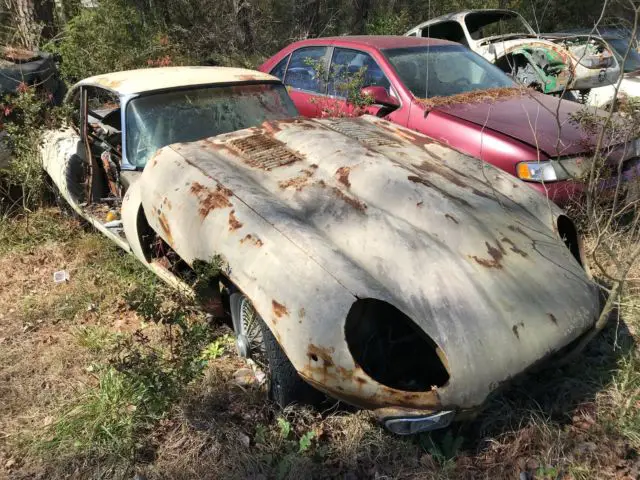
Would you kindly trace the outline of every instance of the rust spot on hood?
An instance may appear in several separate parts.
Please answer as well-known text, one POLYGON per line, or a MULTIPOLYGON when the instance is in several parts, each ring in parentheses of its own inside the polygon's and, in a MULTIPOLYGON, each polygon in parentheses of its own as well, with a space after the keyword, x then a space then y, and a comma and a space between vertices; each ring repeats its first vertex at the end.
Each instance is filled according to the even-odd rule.
POLYGON ((205 219, 211 211, 217 208, 227 208, 232 206, 228 199, 228 198, 232 196, 232 191, 217 183, 215 190, 210 189, 197 182, 194 182, 191 187, 190 192, 196 195, 200 202, 199 212, 201 219, 205 219))
POLYGON ((414 183, 418 183, 433 189, 435 190, 450 200, 461 204, 467 207, 471 208, 471 204, 465 200, 454 195, 440 188, 431 182, 423 178, 413 175, 408 176, 408 180, 414 183))
POLYGON ((171 232, 168 222, 164 214, 159 212, 158 216, 158 220, 161 228, 165 236, 167 243, 171 246, 175 245, 174 244, 173 238, 171 232))
POLYGON ((519 226, 509 225, 508 228, 512 231, 520 234, 530 239, 532 238, 521 228, 519 226))
POLYGON ((513 241, 506 237, 502 237, 501 241, 510 245, 510 250, 515 253, 523 257, 524 258, 528 257, 528 254, 522 250, 517 247, 513 241))
POLYGON ((332 190, 336 196, 340 198, 359 212, 364 213, 368 206, 363 202, 355 198, 351 197, 346 194, 340 189, 336 187, 333 187, 332 190))
POLYGON ((275 300, 272 300, 272 308, 273 312, 277 318, 280 318, 287 314, 288 317, 289 313, 288 310, 285 305, 281 304, 275 300))
POLYGON ((240 242, 242 245, 246 242, 252 242, 255 246, 259 247, 263 247, 263 242, 258 238, 250 234, 247 234, 240 242))
POLYGON ((232 210, 229 214, 229 220, 228 218, 229 225, 229 229, 230 231, 234 231, 242 227, 244 225, 235 217, 234 210, 232 210))
POLYGON ((297 191, 302 191, 304 187, 308 184, 310 177, 314 176, 314 171, 306 169, 300 171, 301 175, 282 181, 278 184, 281 189, 293 188, 297 191))
POLYGON ((505 252, 504 248, 501 246, 499 241, 497 241, 497 248, 492 246, 488 241, 485 241, 488 253, 491 259, 480 258, 475 255, 471 257, 479 264, 488 268, 502 269, 501 261, 504 256, 505 252))
POLYGON ((492 199, 491 196, 471 186, 463 181, 464 175, 454 171, 442 165, 426 161, 424 161, 421 165, 414 165, 421 170, 430 173, 438 175, 459 187, 470 191, 474 194, 483 198, 492 199))
POLYGON ((347 188, 351 186, 349 179, 350 169, 350 167, 344 166, 337 169, 336 174, 338 181, 345 185, 347 188))
POLYGON ((328 348, 324 347, 319 347, 310 343, 308 350, 307 355, 312 362, 318 362, 321 360, 325 368, 329 368, 335 366, 331 356, 332 352, 328 348))

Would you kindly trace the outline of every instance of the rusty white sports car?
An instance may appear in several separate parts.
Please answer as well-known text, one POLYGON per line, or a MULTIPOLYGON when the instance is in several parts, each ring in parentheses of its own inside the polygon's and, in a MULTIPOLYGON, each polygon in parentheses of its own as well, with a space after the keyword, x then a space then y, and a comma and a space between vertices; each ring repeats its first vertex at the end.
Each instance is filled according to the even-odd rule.
POLYGON ((503 171, 459 153, 420 134, 372 116, 315 120, 299 118, 282 82, 266 73, 211 67, 178 67, 112 73, 87 79, 72 87, 66 99, 76 108, 72 126, 47 133, 42 150, 43 165, 64 200, 85 219, 167 282, 184 286, 191 267, 222 258, 221 291, 227 295, 239 353, 263 366, 272 399, 281 405, 313 399, 318 391, 353 405, 374 410, 380 421, 394 433, 407 434, 440 428, 480 407, 491 393, 519 373, 563 350, 592 328, 599 311, 597 290, 584 267, 577 230, 563 212, 523 183, 503 171))

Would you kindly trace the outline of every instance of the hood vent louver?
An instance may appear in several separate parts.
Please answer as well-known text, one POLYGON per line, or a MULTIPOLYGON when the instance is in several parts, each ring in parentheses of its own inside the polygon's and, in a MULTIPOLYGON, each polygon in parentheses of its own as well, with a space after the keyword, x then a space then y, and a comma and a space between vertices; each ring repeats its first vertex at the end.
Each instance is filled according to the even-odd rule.
POLYGON ((365 124, 360 120, 349 118, 345 119, 333 119, 325 124, 330 128, 344 135, 359 141, 366 146, 374 148, 384 146, 398 146, 399 142, 379 132, 377 128, 371 125, 365 124))
POLYGON ((268 171, 280 167, 288 165, 295 162, 303 160, 303 157, 298 153, 290 149, 282 142, 272 137, 260 133, 232 140, 224 145, 242 156, 245 163, 251 167, 263 169, 268 171))

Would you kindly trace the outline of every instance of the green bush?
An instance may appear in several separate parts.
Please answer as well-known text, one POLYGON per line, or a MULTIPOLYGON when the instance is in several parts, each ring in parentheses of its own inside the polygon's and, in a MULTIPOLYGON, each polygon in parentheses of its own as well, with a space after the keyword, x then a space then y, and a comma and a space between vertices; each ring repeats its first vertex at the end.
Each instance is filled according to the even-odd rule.
POLYGON ((412 17, 407 10, 403 10, 398 13, 382 12, 376 13, 371 21, 367 23, 366 30, 368 35, 402 35, 416 24, 416 19, 412 17))
POLYGON ((45 193, 44 175, 39 155, 39 151, 43 129, 59 126, 67 116, 64 108, 53 108, 51 104, 52 98, 47 94, 37 91, 32 87, 21 85, 16 94, 7 95, 0 100, 0 130, 4 130, 8 135, 4 140, 8 142, 12 157, 7 170, 3 170, 0 174, 0 213, 12 213, 17 209, 30 210, 41 204, 45 193))
POLYGON ((62 56, 62 62, 60 68, 64 79, 69 82, 74 82, 90 76, 109 72, 153 66, 164 66, 179 63, 177 54, 162 29, 155 24, 145 21, 140 11, 124 0, 101 0, 97 8, 84 8, 66 24, 60 41, 46 47, 62 56))

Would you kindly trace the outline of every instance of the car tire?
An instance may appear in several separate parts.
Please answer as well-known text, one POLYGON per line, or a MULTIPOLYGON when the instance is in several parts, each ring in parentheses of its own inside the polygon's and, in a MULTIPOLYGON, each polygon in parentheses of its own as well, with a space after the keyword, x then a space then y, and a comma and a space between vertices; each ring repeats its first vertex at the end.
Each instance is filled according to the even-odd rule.
POLYGON ((318 405, 326 398, 323 394, 306 383, 299 375, 267 325, 257 313, 246 296, 241 293, 233 293, 230 297, 230 308, 233 325, 236 335, 238 352, 239 356, 253 360, 266 375, 269 398, 282 408, 292 404, 318 405))

